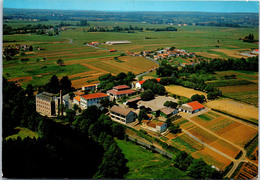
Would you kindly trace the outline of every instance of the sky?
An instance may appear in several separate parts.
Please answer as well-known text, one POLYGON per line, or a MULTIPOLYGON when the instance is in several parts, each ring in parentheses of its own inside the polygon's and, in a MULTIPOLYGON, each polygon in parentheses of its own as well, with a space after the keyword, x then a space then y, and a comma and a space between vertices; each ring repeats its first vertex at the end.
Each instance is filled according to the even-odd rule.
POLYGON ((190 0, 192 1, 162 0, 3 0, 3 8, 12 8, 35 9, 49 9, 72 10, 86 10, 109 11, 188 11, 211 12, 250 12, 259 13, 259 1, 250 1, 246 0, 242 1, 198 1, 190 0))

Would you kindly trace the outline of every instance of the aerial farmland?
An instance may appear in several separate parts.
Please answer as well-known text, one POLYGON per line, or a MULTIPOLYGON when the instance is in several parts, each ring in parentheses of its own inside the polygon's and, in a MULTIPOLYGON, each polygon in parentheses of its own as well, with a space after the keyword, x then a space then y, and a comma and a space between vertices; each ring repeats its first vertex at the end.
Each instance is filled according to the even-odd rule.
MULTIPOLYGON (((121 11, 77 9, 32 9, 24 7, 13 8, 4 4, 3 15, 2 69, 3 83, 3 172, 5 178, 68 178, 91 179, 219 179, 227 178, 250 179, 258 177, 258 123, 259 115, 258 95, 259 77, 258 66, 259 44, 259 14, 254 10, 245 13, 239 8, 229 12, 214 12, 203 9, 199 12, 163 10, 159 11, 121 11), (25 166, 20 166, 18 162, 23 162, 25 166)), ((228 2, 218 2, 220 7, 228 2)), ((168 1, 169 4, 180 3, 168 1)), ((162 8, 158 2, 158 9, 162 8)))

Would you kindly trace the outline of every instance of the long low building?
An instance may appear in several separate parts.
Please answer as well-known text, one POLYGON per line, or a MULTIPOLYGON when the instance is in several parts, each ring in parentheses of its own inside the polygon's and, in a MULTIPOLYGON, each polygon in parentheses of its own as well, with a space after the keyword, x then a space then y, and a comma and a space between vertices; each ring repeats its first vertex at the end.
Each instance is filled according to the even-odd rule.
POLYGON ((108 91, 107 90, 107 94, 110 96, 110 100, 118 99, 123 96, 127 96, 134 95, 136 92, 130 89, 130 87, 125 85, 121 85, 117 86, 113 87, 114 88, 108 91))
POLYGON ((106 41, 108 42, 104 42, 109 45, 122 44, 129 44, 133 42, 130 41, 106 41))
POLYGON ((99 106, 99 104, 102 99, 107 99, 105 98, 109 99, 109 96, 107 94, 103 93, 92 93, 94 94, 89 94, 81 96, 80 99, 80 105, 83 109, 87 109, 90 106, 94 105, 99 106))
POLYGON ((178 111, 181 111, 191 114, 198 112, 206 108, 204 107, 206 106, 204 106, 197 101, 195 101, 185 104, 181 105, 178 109, 180 110, 178 111))

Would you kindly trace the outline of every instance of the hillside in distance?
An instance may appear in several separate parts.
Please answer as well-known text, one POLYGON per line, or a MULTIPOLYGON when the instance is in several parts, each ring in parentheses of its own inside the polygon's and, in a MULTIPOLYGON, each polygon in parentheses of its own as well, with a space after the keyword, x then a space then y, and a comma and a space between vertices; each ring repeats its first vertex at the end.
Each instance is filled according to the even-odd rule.
POLYGON ((88 11, 66 10, 50 10, 28 9, 23 9, 3 8, 3 18, 4 22, 14 19, 37 19, 37 21, 59 20, 66 21, 77 21, 81 19, 87 19, 91 21, 120 21, 139 22, 155 24, 183 24, 194 25, 211 26, 234 27, 250 27, 259 25, 259 17, 258 13, 220 13, 198 12, 123 12, 101 11, 88 11))

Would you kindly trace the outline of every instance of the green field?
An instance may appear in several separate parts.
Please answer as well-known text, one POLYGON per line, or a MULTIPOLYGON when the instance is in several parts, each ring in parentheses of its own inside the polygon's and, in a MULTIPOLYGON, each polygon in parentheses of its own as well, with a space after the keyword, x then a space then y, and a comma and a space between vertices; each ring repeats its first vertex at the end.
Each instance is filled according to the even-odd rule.
POLYGON ((206 114, 203 114, 196 116, 199 117, 199 118, 204 120, 207 121, 211 121, 213 118, 214 120, 214 118, 206 114))
MULTIPOLYGON (((120 72, 125 72, 132 71, 137 74, 141 73, 157 66, 155 63, 144 58, 138 57, 132 59, 126 62, 122 63, 122 58, 119 58, 120 62, 107 59, 105 58, 113 58, 120 55, 123 52, 109 53, 107 49, 115 49, 119 51, 139 53, 144 50, 155 50, 159 48, 174 47, 192 52, 202 52, 210 54, 216 54, 220 57, 226 58, 230 56, 222 52, 215 51, 219 40, 219 48, 236 50, 238 53, 242 49, 258 48, 256 44, 243 42, 237 39, 242 38, 251 33, 258 39, 258 28, 237 28, 221 27, 199 26, 187 26, 177 27, 178 31, 162 31, 158 32, 152 31, 146 31, 145 28, 164 28, 170 26, 166 24, 152 24, 135 22, 97 21, 89 21, 90 27, 85 27, 86 30, 91 27, 106 27, 111 28, 117 25, 123 27, 135 26, 144 28, 144 31, 135 31, 134 33, 120 32, 89 32, 83 31, 83 27, 70 26, 65 31, 61 31, 60 35, 54 36, 27 34, 3 35, 3 46, 5 47, 10 45, 21 44, 31 45, 34 48, 32 54, 23 55, 19 54, 14 57, 18 60, 3 61, 3 74, 8 79, 27 76, 32 76, 33 80, 28 82, 20 82, 23 87, 29 83, 36 86, 46 82, 53 74, 60 76, 70 75, 89 71, 91 68, 82 67, 80 63, 85 63, 101 69, 96 71, 103 73, 110 72, 116 74, 120 72), (107 45, 102 42, 115 40, 128 40, 132 42, 131 44, 111 45, 107 45), (97 41, 103 43, 98 46, 105 49, 99 49, 85 46, 83 43, 97 41), (62 71, 55 67, 55 64, 58 59, 63 59, 66 65, 62 71), (21 58, 29 58, 29 62, 20 62, 21 58), (46 65, 48 68, 41 68, 46 65), (40 48, 45 50, 36 50, 40 48), (7 72, 10 75, 6 76, 7 72), (144 39, 148 37, 151 39, 144 39), (42 76, 45 73, 49 73, 42 76)), ((14 27, 19 27, 40 22, 14 20, 7 24, 14 27)), ((241 72, 237 72, 240 79, 249 81, 256 80, 255 74, 248 74, 241 72)), ((172 60, 173 65, 190 61, 188 59, 176 58, 172 60)), ((62 21, 48 21, 40 23, 50 25, 57 25, 62 21)), ((216 87, 219 83, 224 84, 222 82, 216 82, 216 87)), ((74 77, 75 80, 80 77, 74 77)), ((74 23, 70 21, 68 23, 74 23)))
POLYGON ((124 178, 129 179, 189 179, 191 178, 186 175, 186 172, 184 172, 174 167, 173 166, 172 162, 168 159, 159 154, 155 153, 153 153, 131 142, 120 140, 116 140, 117 144, 121 148, 123 153, 128 161, 127 163, 127 167, 129 167, 129 171, 124 178))

